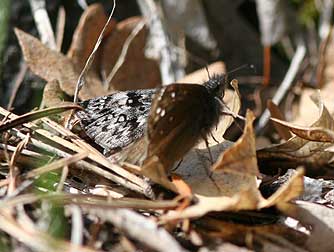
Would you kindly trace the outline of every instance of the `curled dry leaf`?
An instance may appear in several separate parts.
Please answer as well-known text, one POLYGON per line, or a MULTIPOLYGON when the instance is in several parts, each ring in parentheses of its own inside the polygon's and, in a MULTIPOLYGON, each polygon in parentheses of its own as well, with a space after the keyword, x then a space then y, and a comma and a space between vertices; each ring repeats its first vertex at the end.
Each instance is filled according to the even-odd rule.
MULTIPOLYGON (((230 191, 234 190, 234 195, 230 196, 220 196, 212 197, 200 195, 195 195, 198 200, 196 204, 189 207, 182 211, 177 212, 175 211, 171 211, 161 218, 165 221, 179 219, 200 217, 209 212, 216 211, 227 211, 250 210, 255 210, 274 206, 282 202, 288 202, 301 194, 303 190, 303 170, 299 169, 296 173, 290 180, 271 196, 267 199, 264 199, 257 188, 255 177, 252 183, 250 179, 248 185, 244 184, 244 190, 238 191, 232 187, 230 191)), ((240 176, 239 183, 245 183, 240 176)), ((251 176, 244 176, 244 178, 248 178, 251 176)), ((237 187, 236 183, 233 187, 237 187)))
POLYGON ((254 175, 259 175, 256 156, 255 137, 252 124, 255 119, 254 114, 248 109, 246 116, 246 123, 245 128, 243 134, 233 146, 221 154, 217 161, 213 166, 212 170, 216 171, 220 170, 232 172, 237 172, 245 174, 254 175))
MULTIPOLYGON (((279 108, 272 100, 268 100, 267 103, 267 107, 270 112, 271 116, 271 117, 276 118, 281 120, 285 120, 285 118, 283 114, 281 112, 279 108)), ((284 127, 277 123, 273 122, 273 125, 281 138, 285 140, 287 140, 291 138, 292 136, 291 132, 285 127, 284 127)))
POLYGON ((334 154, 326 149, 333 145, 332 138, 334 127, 334 120, 320 98, 319 94, 312 97, 319 109, 320 113, 319 119, 308 128, 306 127, 297 127, 287 123, 282 123, 282 121, 274 120, 288 127, 297 135, 284 143, 270 146, 257 151, 258 162, 259 162, 261 169, 264 173, 269 172, 265 167, 279 167, 285 169, 296 167, 300 165, 305 165, 307 169, 306 171, 311 174, 321 174, 325 173, 327 174, 331 172, 329 169, 323 169, 329 165, 334 154), (330 143, 325 141, 330 140, 330 143))
POLYGON ((285 214, 293 218, 298 220, 307 227, 311 227, 310 234, 306 242, 305 247, 310 251, 314 252, 319 251, 328 252, 333 251, 334 245, 334 209, 329 208, 318 204, 301 201, 297 201, 296 204, 291 204, 282 202, 277 205, 280 210, 285 214))
MULTIPOLYGON (((187 208, 182 211, 174 212, 170 212, 161 218, 164 220, 169 220, 187 218, 193 218, 202 216, 211 211, 226 211, 249 210, 254 210, 273 206, 280 202, 287 202, 299 196, 303 191, 303 169, 299 169, 289 181, 285 184, 270 197, 265 200, 258 189, 256 181, 256 177, 248 174, 236 173, 214 173, 211 179, 205 175, 205 169, 209 163, 208 156, 202 161, 202 167, 196 163, 196 159, 190 156, 195 154, 192 152, 186 156, 184 161, 189 165, 191 159, 193 166, 186 166, 180 165, 176 172, 181 175, 190 186, 195 196, 198 200, 196 204, 187 208), (188 171, 188 176, 186 176, 185 171, 188 171), (196 169, 193 167, 199 167, 196 169)), ((214 157, 218 156, 220 152, 213 152, 214 157)), ((246 127, 253 124, 247 124, 246 127)))
POLYGON ((274 118, 271 118, 271 120, 282 126, 287 128, 293 132, 293 133, 301 138, 311 141, 324 142, 334 142, 334 131, 326 129, 322 127, 308 127, 298 126, 291 123, 274 118))

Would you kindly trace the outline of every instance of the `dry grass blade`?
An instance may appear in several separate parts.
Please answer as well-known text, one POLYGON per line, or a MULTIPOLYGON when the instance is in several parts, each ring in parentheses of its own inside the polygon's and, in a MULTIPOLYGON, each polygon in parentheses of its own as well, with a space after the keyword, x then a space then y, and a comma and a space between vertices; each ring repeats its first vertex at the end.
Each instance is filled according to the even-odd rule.
MULTIPOLYGON (((30 142, 37 147, 61 157, 69 157, 73 151, 80 153, 88 150, 89 154, 88 157, 93 161, 94 161, 110 170, 106 170, 92 163, 82 160, 77 162, 77 167, 97 174, 134 191, 141 193, 151 198, 153 197, 150 185, 145 181, 117 165, 112 163, 108 160, 100 153, 71 132, 58 124, 48 119, 43 119, 43 121, 62 135, 73 140, 76 144, 75 144, 47 131, 43 129, 36 129, 36 125, 29 123, 25 123, 24 126, 30 129, 34 129, 35 136, 30 139, 30 142), (43 141, 39 140, 39 136, 63 147, 61 149, 52 145, 44 143, 43 141), (115 174, 109 171, 116 172, 115 174)), ((17 116, 0 107, 0 114, 11 119, 17 118, 17 116)), ((12 134, 22 139, 26 138, 24 134, 13 128, 12 134)))
POLYGON ((63 189, 65 181, 68 175, 69 169, 70 168, 66 165, 65 165, 62 170, 61 177, 57 187, 57 191, 56 189, 57 192, 61 192, 63 189))
POLYGON ((11 109, 13 105, 18 91, 20 87, 28 68, 27 64, 25 63, 21 63, 20 70, 16 78, 13 90, 12 91, 9 102, 8 101, 7 109, 9 110, 11 109))
MULTIPOLYGON (((112 163, 105 157, 94 148, 85 142, 77 136, 70 131, 58 124, 49 119, 43 119, 43 122, 47 124, 47 125, 55 130, 65 137, 72 139, 75 144, 69 143, 65 143, 63 139, 59 138, 58 142, 64 146, 73 150, 79 151, 81 149, 87 150, 89 153, 89 158, 94 161, 100 164, 114 172, 139 186, 145 190, 149 190, 150 187, 147 182, 117 165, 112 163)), ((48 132, 44 132, 45 134, 49 134, 48 132)), ((49 138, 52 136, 48 137, 49 138)))
POLYGON ((62 167, 69 165, 85 158, 89 155, 88 154, 87 152, 82 152, 66 158, 61 159, 57 161, 51 163, 47 165, 40 167, 28 172, 28 173, 23 176, 27 179, 32 178, 33 178, 42 174, 48 172, 59 169, 62 167))
POLYGON ((98 250, 88 248, 82 246, 74 245, 66 241, 54 238, 45 233, 41 232, 36 228, 33 229, 29 227, 19 224, 13 217, 8 214, 2 209, 0 212, 0 230, 8 234, 12 237, 18 240, 26 245, 30 248, 35 251, 51 251, 55 252, 72 251, 92 252, 96 252, 98 250))
POLYGON ((15 165, 17 158, 28 143, 30 138, 29 133, 26 138, 21 141, 17 146, 12 156, 11 157, 9 165, 9 174, 8 178, 9 180, 9 184, 7 194, 10 195, 14 192, 16 185, 17 181, 17 177, 19 173, 17 168, 15 165))
POLYGON ((114 0, 113 3, 113 7, 111 12, 106 23, 103 28, 96 43, 94 48, 87 61, 78 79, 74 95, 74 102, 75 104, 78 100, 78 95, 80 90, 83 86, 85 83, 85 77, 89 70, 91 65, 92 65, 94 59, 97 51, 102 41, 104 35, 111 21, 114 11, 116 7, 116 1, 114 0))
POLYGON ((70 105, 65 105, 49 108, 44 109, 27 113, 23 115, 19 116, 14 119, 7 121, 0 125, 0 132, 10 129, 27 122, 33 121, 37 119, 55 114, 58 114, 71 109, 82 109, 81 107, 77 105, 72 104, 70 105))
POLYGON ((42 42, 52 49, 56 49, 56 45, 55 38, 50 19, 48 15, 48 13, 46 9, 46 4, 45 0, 29 0, 29 2, 36 25, 38 31, 42 42))
POLYGON ((0 209, 10 208, 22 204, 30 204, 42 200, 50 200, 61 205, 75 204, 88 207, 113 208, 120 208, 147 209, 153 210, 154 209, 164 209, 162 210, 175 209, 180 203, 176 200, 166 200, 156 201, 141 199, 131 198, 127 198, 113 199, 109 197, 93 195, 91 194, 56 194, 25 194, 14 197, 9 198, 0 202, 0 209))
POLYGON ((138 23, 124 43, 121 53, 117 61, 112 70, 109 74, 105 82, 108 90, 110 89, 110 84, 116 73, 120 68, 124 62, 129 47, 132 41, 137 35, 141 30, 144 27, 145 23, 144 21, 138 23))
POLYGON ((66 18, 65 8, 62 6, 59 8, 57 21, 56 34, 56 41, 57 51, 59 51, 60 53, 61 49, 64 35, 65 28, 66 18))

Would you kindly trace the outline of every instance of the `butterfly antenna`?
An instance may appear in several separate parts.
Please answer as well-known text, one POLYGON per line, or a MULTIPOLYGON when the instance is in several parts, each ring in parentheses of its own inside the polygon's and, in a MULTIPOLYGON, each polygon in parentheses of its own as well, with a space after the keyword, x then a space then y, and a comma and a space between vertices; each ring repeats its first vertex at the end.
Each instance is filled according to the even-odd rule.
POLYGON ((249 63, 245 64, 233 69, 232 70, 227 72, 227 76, 228 75, 235 72, 245 68, 249 68, 254 70, 255 73, 256 71, 255 66, 252 64, 247 64, 249 63))
POLYGON ((208 67, 208 65, 206 65, 205 68, 207 72, 208 76, 209 81, 211 78, 210 73, 208 67))

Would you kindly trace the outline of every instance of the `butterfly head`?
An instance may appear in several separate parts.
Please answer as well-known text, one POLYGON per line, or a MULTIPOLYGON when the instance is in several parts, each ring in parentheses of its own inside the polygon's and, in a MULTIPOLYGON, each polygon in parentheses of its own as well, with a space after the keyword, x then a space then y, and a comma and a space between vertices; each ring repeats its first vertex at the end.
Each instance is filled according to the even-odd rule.
POLYGON ((208 81, 204 83, 204 85, 207 89, 209 93, 216 97, 220 99, 223 98, 225 89, 226 83, 227 82, 226 75, 222 74, 216 74, 212 76, 211 76, 208 81))

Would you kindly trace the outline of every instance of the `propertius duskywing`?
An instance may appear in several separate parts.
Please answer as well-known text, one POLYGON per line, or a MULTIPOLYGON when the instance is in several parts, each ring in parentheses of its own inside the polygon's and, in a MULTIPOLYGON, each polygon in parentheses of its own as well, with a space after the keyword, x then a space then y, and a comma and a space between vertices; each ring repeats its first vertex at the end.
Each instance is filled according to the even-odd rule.
POLYGON ((100 97, 85 101, 80 104, 85 110, 76 112, 76 114, 80 121, 81 126, 92 140, 103 148, 105 153, 124 148, 142 138, 145 132, 147 132, 149 143, 147 155, 150 156, 156 155, 160 157, 167 166, 171 166, 175 161, 181 158, 187 152, 202 138, 206 138, 211 129, 217 124, 222 111, 222 99, 224 95, 225 83, 225 75, 215 75, 202 85, 196 84, 173 84, 157 89, 153 89, 126 91, 118 92, 112 95, 100 97))
POLYGON ((226 80, 224 75, 215 75, 202 85, 194 84, 171 84, 157 91, 153 100, 147 125, 147 134, 149 142, 148 149, 148 158, 152 156, 157 156, 164 167, 167 170, 173 166, 174 162, 180 159, 200 140, 206 138, 214 126, 216 126, 223 111, 223 106, 222 97, 223 99, 226 80))

